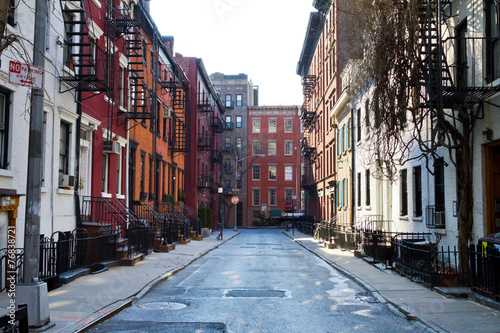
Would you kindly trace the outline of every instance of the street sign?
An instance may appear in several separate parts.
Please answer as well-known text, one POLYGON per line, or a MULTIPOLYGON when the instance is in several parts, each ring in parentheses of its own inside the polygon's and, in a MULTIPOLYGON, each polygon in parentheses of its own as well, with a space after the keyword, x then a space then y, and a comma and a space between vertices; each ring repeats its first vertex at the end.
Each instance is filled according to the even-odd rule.
POLYGON ((14 61, 10 61, 9 68, 9 83, 18 85, 31 87, 37 89, 43 89, 44 73, 44 69, 41 67, 26 64, 22 64, 14 61))
POLYGON ((231 199, 231 201, 234 205, 238 204, 239 200, 239 199, 237 196, 233 196, 231 199))
POLYGON ((266 204, 262 204, 261 209, 264 213, 265 212, 267 211, 267 205, 266 204))
POLYGON ((291 208, 291 204, 289 202, 285 202, 287 203, 284 203, 284 209, 286 210, 290 210, 291 208))

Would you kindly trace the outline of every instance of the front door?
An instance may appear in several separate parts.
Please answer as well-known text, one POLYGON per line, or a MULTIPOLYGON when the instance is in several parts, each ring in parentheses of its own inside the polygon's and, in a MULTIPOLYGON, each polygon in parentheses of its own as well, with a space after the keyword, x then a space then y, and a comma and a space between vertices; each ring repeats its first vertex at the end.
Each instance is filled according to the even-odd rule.
POLYGON ((80 155, 79 159, 80 167, 78 187, 78 190, 80 197, 87 196, 91 196, 91 156, 90 147, 91 145, 89 141, 82 139, 80 141, 80 155))
POLYGON ((490 234, 500 232, 500 145, 498 144, 494 146, 487 147, 487 170, 489 179, 486 184, 487 188, 488 220, 487 232, 490 234))

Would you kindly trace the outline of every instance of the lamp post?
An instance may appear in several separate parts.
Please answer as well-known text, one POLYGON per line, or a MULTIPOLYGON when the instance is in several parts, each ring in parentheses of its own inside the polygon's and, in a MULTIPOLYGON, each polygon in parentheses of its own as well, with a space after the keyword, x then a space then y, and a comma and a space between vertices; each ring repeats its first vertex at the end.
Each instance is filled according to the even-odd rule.
MULTIPOLYGON (((237 169, 238 162, 240 162, 249 158, 254 157, 265 157, 265 155, 263 154, 253 154, 255 155, 248 156, 244 158, 238 159, 236 155, 235 158, 235 178, 237 185, 238 183, 238 177, 237 173, 238 167, 237 169)), ((235 215, 233 231, 237 231, 237 202, 235 205, 235 215)))

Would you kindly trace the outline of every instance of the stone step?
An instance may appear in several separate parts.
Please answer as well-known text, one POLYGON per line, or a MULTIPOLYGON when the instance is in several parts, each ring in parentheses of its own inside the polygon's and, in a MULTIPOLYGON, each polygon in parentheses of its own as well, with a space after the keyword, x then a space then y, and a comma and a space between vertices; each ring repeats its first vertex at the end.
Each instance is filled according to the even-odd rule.
POLYGON ((188 240, 182 240, 178 243, 181 244, 189 244, 190 243, 190 239, 186 239, 188 240))
POLYGON ((201 241, 203 240, 203 236, 201 235, 197 236, 191 236, 191 240, 196 241, 201 241))
POLYGON ((122 266, 135 266, 135 264, 143 260, 144 260, 145 255, 141 253, 139 254, 135 254, 133 255, 129 258, 123 258, 119 260, 119 264, 122 266))
POLYGON ((167 245, 160 245, 159 248, 159 252, 169 252, 175 250, 175 244, 169 244, 167 245))

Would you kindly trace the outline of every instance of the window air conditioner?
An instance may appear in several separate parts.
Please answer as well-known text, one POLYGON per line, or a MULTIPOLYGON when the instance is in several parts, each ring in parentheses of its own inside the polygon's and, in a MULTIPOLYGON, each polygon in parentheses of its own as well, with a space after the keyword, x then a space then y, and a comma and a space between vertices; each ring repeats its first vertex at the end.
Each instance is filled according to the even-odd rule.
POLYGON ((73 176, 68 175, 64 174, 60 174, 59 177, 59 187, 62 188, 71 188, 75 186, 75 177, 73 176))
POLYGON ((172 117, 172 113, 173 111, 169 108, 164 108, 163 112, 164 110, 164 118, 170 118, 172 117))
POLYGON ((445 227, 445 212, 443 211, 437 211, 439 212, 435 212, 435 227, 439 228, 441 227, 445 227))
POLYGON ((110 154, 119 154, 120 152, 120 145, 118 142, 114 141, 104 141, 103 148, 103 153, 110 154))

